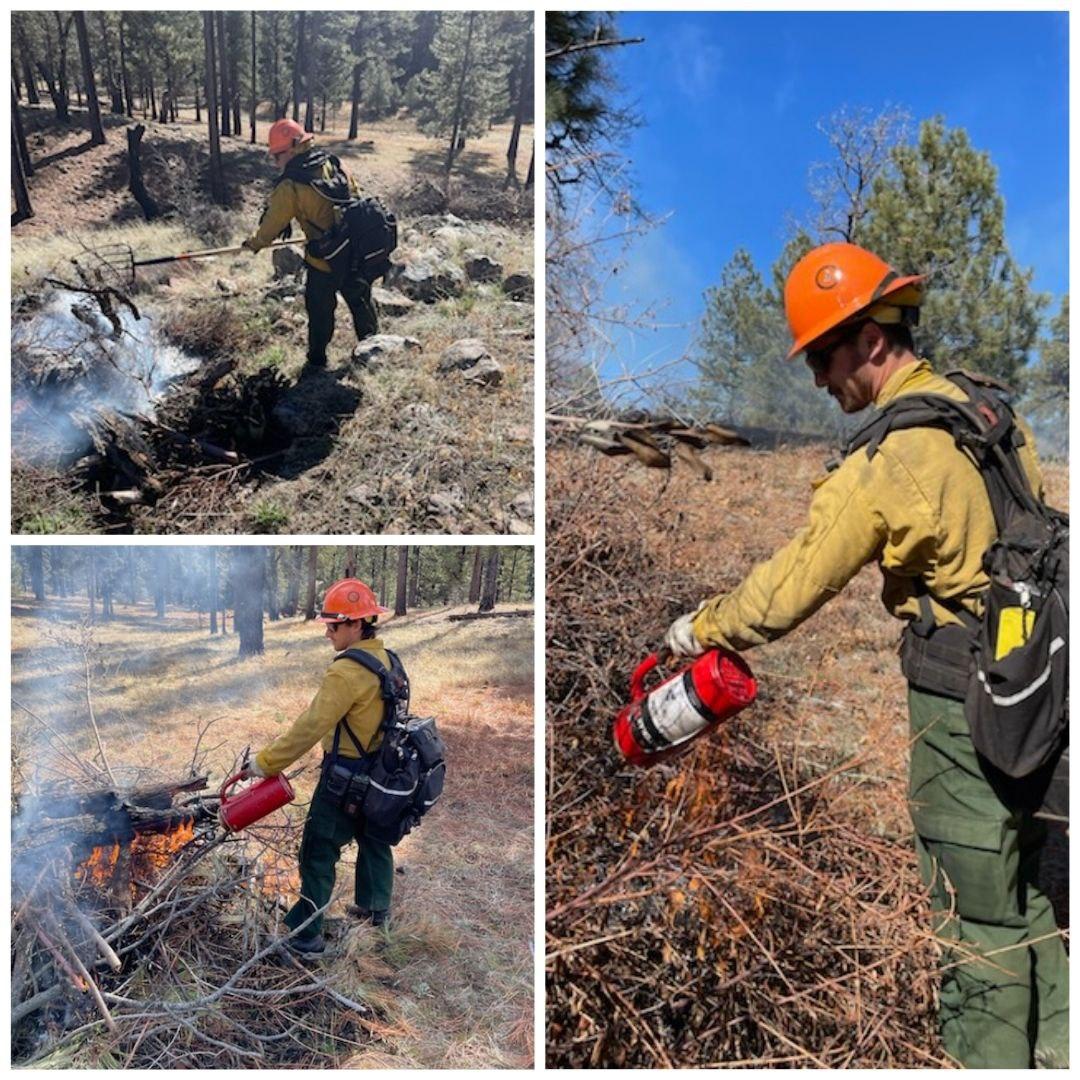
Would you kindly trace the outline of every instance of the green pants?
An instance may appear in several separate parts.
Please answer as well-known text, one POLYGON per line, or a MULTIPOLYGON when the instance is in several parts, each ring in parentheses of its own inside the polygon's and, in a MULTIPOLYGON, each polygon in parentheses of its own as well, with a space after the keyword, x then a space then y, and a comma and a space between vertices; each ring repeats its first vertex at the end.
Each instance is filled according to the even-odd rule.
POLYGON ((305 292, 305 305, 308 317, 308 362, 317 365, 324 365, 327 359, 326 350, 333 336, 338 292, 343 297, 351 314, 358 341, 376 333, 378 327, 377 316, 371 297, 371 286, 360 278, 341 280, 334 275, 317 269, 308 265, 305 292))
MULTIPOLYGON (((355 838, 359 847, 355 872, 354 899, 357 906, 371 910, 389 910, 393 883, 393 852, 390 846, 363 838, 363 823, 347 817, 317 789, 310 806, 303 833, 299 854, 301 897, 285 916, 285 925, 293 930, 330 901, 334 887, 336 866, 343 848, 355 838)), ((323 918, 321 914, 307 926, 300 936, 306 939, 321 933, 323 918)))
POLYGON ((1068 976, 1067 957, 1050 902, 1035 884, 1046 828, 1027 813, 1006 807, 986 780, 973 747, 961 703, 912 689, 909 694, 912 743, 909 797, 921 875, 931 890, 936 933, 947 944, 943 962, 939 1016, 944 1049, 966 1067, 1031 1068, 1038 1062, 1065 1067, 1068 1060, 1068 976))

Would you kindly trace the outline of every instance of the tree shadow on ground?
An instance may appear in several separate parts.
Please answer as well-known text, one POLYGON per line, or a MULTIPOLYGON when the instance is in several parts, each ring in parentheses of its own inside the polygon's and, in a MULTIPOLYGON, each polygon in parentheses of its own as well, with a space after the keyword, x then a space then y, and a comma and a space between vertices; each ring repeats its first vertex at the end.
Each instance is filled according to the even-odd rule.
MULTIPOLYGON (((466 180, 471 184, 493 188, 497 188, 500 178, 492 174, 490 155, 475 151, 464 150, 456 157, 450 177, 451 182, 466 180)), ((446 147, 443 146, 429 150, 419 150, 414 152, 409 160, 410 168, 427 177, 442 180, 445 176, 445 165, 446 147)))

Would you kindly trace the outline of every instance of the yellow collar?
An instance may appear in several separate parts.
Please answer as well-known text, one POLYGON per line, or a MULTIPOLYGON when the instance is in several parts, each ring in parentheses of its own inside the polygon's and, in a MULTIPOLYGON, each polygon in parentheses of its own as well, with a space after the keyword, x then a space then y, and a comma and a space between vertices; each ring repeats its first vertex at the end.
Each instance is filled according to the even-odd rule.
POLYGON ((916 360, 896 370, 885 382, 874 401, 874 405, 880 409, 902 394, 919 392, 927 388, 927 384, 934 378, 933 370, 928 360, 916 360))

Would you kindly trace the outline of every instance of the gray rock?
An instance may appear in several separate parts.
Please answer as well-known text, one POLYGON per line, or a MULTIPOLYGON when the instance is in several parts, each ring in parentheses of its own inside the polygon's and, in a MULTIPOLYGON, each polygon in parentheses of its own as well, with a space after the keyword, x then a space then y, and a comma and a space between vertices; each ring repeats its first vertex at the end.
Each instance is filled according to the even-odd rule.
POLYGON ((461 488, 455 486, 440 492, 435 492, 428 496, 426 508, 428 515, 444 518, 451 517, 464 510, 465 494, 461 488))
POLYGON ((534 516, 534 497, 531 489, 526 489, 514 497, 510 504, 510 509, 513 514, 518 517, 527 520, 532 520, 534 516))
POLYGON ((466 275, 470 281, 479 282, 491 282, 498 281, 503 275, 503 268, 501 264, 487 255, 476 251, 471 250, 465 252, 465 260, 464 267, 466 275))
POLYGON ((237 295, 239 290, 235 282, 230 279, 224 278, 218 278, 215 283, 217 290, 227 296, 237 295))
POLYGON ((516 518, 511 518, 508 523, 507 531, 511 534, 516 535, 531 535, 534 531, 533 526, 529 523, 516 518))
POLYGON ((361 505, 370 505, 378 501, 378 491, 373 485, 361 483, 347 490, 345 494, 345 500, 361 505))
POLYGON ((534 294, 534 280, 532 275, 522 272, 509 274, 502 283, 503 292, 513 300, 520 301, 532 299, 534 294))
POLYGON ((285 247, 273 248, 271 256, 274 280, 280 280, 288 276, 298 274, 305 265, 303 257, 293 248, 285 247))
POLYGON ((431 235, 438 229, 447 227, 460 229, 467 228, 466 222, 453 214, 447 213, 445 214, 431 214, 423 215, 413 221, 411 227, 418 232, 431 235))
POLYGON ((465 280, 463 272, 457 267, 445 261, 426 261, 417 260, 402 264, 395 264, 385 278, 387 286, 396 289, 412 300, 431 304, 440 298, 460 296, 464 290, 465 280))
POLYGON ((363 367, 372 366, 388 357, 408 351, 422 351, 422 345, 418 339, 401 335, 379 334, 364 339, 353 350, 351 359, 354 364, 363 367))
POLYGON ((486 345, 481 339, 467 338, 456 341, 444 351, 440 359, 437 370, 442 373, 453 370, 459 370, 468 368, 485 358, 490 358, 490 353, 486 345))
POLYGON ((398 291, 387 289, 377 285, 372 287, 372 298, 376 305, 380 314, 390 317, 398 317, 406 315, 415 306, 415 302, 398 291))
POLYGON ((485 356, 472 366, 464 369, 463 374, 464 380, 487 387, 493 387, 500 384, 504 374, 502 366, 489 356, 485 356))

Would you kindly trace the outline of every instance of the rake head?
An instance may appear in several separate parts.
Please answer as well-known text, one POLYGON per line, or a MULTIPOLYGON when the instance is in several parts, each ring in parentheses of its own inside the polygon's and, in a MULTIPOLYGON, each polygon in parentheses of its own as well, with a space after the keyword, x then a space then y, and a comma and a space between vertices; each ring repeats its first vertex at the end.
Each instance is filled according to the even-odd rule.
POLYGON ((86 254, 92 260, 91 267, 105 277, 118 278, 126 284, 133 284, 135 280, 135 267, 134 252, 130 246, 123 244, 116 244, 89 250, 86 254))

